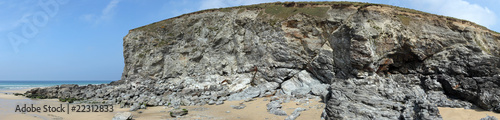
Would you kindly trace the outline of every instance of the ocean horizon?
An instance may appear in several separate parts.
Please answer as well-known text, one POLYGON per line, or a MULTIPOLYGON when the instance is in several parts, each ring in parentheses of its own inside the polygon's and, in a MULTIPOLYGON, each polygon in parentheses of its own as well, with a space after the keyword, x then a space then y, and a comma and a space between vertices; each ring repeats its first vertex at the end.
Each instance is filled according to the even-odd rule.
POLYGON ((49 80, 41 81, 43 80, 37 81, 33 80, 29 81, 11 80, 7 80, 3 81, 0 81, 0 90, 15 90, 32 88, 41 87, 47 87, 65 84, 76 84, 82 86, 80 85, 97 84, 107 84, 111 82, 112 81, 117 81, 115 80, 62 80, 64 81, 49 80))

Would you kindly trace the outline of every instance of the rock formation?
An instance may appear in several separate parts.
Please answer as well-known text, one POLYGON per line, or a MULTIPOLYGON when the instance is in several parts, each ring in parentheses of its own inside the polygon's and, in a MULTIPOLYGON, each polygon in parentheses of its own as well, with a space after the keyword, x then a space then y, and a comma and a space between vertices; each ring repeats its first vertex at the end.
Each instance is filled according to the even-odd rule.
POLYGON ((50 98, 68 98, 102 100, 106 102, 126 106, 137 104, 174 106, 185 105, 222 104, 224 100, 238 100, 269 96, 292 96, 298 98, 314 95, 320 96, 327 105, 322 116, 327 120, 334 119, 441 119, 437 106, 450 107, 480 108, 500 113, 500 49, 500 34, 471 22, 392 6, 376 4, 343 2, 295 2, 290 3, 271 3, 200 11, 172 18, 131 30, 124 38, 124 50, 125 66, 121 80, 105 85, 73 86, 66 85, 28 91, 27 96, 40 96, 50 98))

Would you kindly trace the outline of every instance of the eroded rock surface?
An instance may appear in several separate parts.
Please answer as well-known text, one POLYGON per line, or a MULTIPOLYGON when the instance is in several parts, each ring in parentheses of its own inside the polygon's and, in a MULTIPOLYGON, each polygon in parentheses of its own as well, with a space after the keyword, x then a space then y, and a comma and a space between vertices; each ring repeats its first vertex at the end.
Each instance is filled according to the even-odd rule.
POLYGON ((309 95, 321 96, 327 105, 322 116, 326 119, 441 119, 437 106, 450 107, 480 108, 500 112, 500 63, 500 34, 470 22, 386 5, 342 2, 324 2, 320 3, 274 3, 223 9, 202 11, 169 19, 131 30, 124 38, 124 50, 125 66, 122 79, 107 85, 71 86, 59 86, 28 91, 27 95, 54 98, 73 97, 79 99, 93 99, 129 107, 135 103, 172 106, 188 105, 221 104, 226 100, 242 100, 257 97, 284 95, 300 98, 309 95))

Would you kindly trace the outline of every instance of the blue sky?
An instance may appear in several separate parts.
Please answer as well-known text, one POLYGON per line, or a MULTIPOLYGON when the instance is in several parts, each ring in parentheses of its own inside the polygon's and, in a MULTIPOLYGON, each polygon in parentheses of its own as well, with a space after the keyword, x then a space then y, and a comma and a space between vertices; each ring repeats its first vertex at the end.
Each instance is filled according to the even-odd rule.
MULTIPOLYGON (((76 1, 64 0, 1 0, 0 5, 0 80, 116 80, 120 79, 124 64, 123 59, 122 40, 129 30, 158 21, 187 13, 205 9, 253 4, 267 2, 276 2, 277 0, 150 0, 80 0, 76 1)), ((358 1, 394 5, 419 10, 436 14, 450 16, 472 21, 496 31, 500 31, 499 17, 500 9, 495 6, 500 5, 499 0, 393 0, 354 0, 358 1)))

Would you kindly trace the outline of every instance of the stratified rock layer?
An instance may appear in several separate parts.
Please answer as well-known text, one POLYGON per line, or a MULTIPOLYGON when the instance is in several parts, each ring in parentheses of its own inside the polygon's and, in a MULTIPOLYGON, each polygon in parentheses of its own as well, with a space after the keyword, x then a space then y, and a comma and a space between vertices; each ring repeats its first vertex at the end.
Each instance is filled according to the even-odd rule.
POLYGON ((119 103, 123 106, 137 104, 177 106, 182 105, 221 104, 226 100, 234 100, 249 99, 255 97, 288 95, 296 97, 321 96, 327 105, 323 114, 324 119, 441 119, 437 106, 474 108, 475 107, 500 112, 500 58, 500 35, 494 32, 470 22, 391 6, 372 4, 340 2, 327 2, 325 3, 275 3, 202 11, 169 19, 131 30, 124 40, 125 69, 121 80, 108 85, 92 86, 63 86, 29 91, 27 95, 52 97, 74 97, 78 99, 101 99, 111 103, 119 103))

